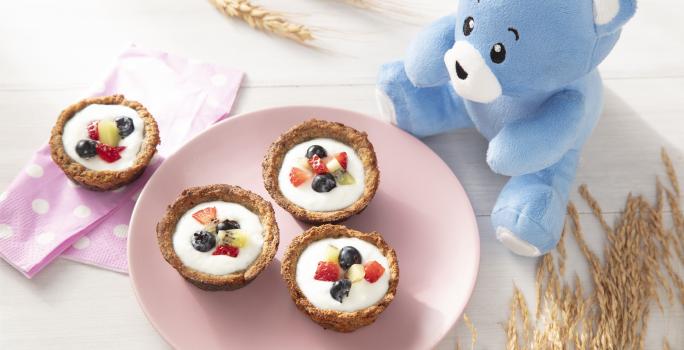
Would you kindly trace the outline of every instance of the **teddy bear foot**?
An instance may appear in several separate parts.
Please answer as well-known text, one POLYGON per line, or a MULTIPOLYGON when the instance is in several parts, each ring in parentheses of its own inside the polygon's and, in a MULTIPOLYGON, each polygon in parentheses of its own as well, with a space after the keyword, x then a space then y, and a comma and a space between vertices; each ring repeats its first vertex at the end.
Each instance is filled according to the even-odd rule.
POLYGON ((512 252, 518 255, 529 257, 537 257, 542 255, 538 248, 527 242, 517 237, 517 235, 512 232, 508 229, 502 226, 496 227, 496 236, 499 241, 512 252))

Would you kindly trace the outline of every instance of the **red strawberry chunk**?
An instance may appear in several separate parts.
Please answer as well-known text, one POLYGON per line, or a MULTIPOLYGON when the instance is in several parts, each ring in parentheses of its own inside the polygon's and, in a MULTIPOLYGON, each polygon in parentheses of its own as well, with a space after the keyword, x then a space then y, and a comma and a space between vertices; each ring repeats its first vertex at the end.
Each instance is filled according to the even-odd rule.
POLYGON ((373 260, 364 266, 365 274, 364 278, 369 282, 372 283, 376 282, 384 273, 385 269, 382 265, 377 262, 378 261, 373 260))
POLYGON ((322 261, 318 263, 317 269, 315 273, 314 280, 334 282, 339 279, 339 265, 333 262, 322 261))
POLYGON ((206 225, 210 223, 215 219, 216 219, 216 208, 214 207, 209 207, 198 211, 193 214, 192 217, 200 223, 204 225, 206 225))
POLYGON ((214 255, 226 255, 232 257, 237 257, 239 254, 239 248, 234 246, 228 245, 221 245, 216 248, 216 250, 211 254, 214 255))
POLYGON ((105 161, 109 163, 112 163, 122 158, 120 154, 126 148, 122 146, 115 146, 115 147, 104 144, 98 142, 96 146, 96 151, 99 156, 105 161))
POLYGON ((346 152, 341 152, 337 154, 336 153, 335 157, 338 161, 343 169, 347 170, 348 160, 348 156, 346 152))
POLYGON ((311 177, 309 173, 299 168, 295 167, 294 166, 291 170, 290 175, 290 182, 291 182, 293 186, 297 187, 304 183, 305 182, 311 177))
POLYGON ((325 163, 323 159, 322 159, 317 155, 313 155, 309 161, 311 165, 314 172, 314 173, 319 174, 324 174, 329 172, 325 163))
POLYGON ((88 133, 90 139, 95 140, 99 140, 98 121, 92 121, 87 125, 87 129, 88 133))

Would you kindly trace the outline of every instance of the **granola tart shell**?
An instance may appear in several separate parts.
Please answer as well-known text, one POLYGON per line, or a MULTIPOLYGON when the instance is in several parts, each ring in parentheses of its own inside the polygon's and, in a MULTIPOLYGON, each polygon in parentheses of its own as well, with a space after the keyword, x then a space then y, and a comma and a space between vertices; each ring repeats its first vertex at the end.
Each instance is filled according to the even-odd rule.
POLYGON ((157 225, 156 229, 159 248, 165 260, 185 279, 199 288, 210 291, 234 290, 244 287, 252 281, 265 269, 275 256, 279 243, 279 231, 271 204, 256 194, 236 186, 220 184, 185 189, 174 202, 168 207, 165 215, 157 225), (225 201, 239 204, 244 206, 259 217, 264 230, 264 242, 261 253, 247 269, 226 275, 212 275, 185 266, 177 255, 173 247, 173 236, 178 221, 182 215, 198 204, 210 201, 225 201))
POLYGON ((49 143, 53 160, 63 171, 68 178, 85 188, 96 191, 108 191, 116 189, 133 182, 142 174, 156 152, 156 147, 161 143, 157 124, 153 117, 141 103, 134 101, 126 100, 123 95, 106 96, 87 98, 73 104, 62 111, 52 131, 49 143), (92 104, 119 105, 126 106, 136 111, 144 123, 144 136, 141 148, 132 166, 119 171, 109 170, 98 171, 89 169, 74 160, 65 152, 62 138, 65 124, 77 113, 92 104))
POLYGON ((380 174, 374 149, 365 132, 358 131, 341 123, 312 119, 295 126, 280 136, 270 147, 262 163, 264 186, 276 203, 299 220, 315 224, 340 222, 362 212, 368 205, 373 198, 379 185, 380 174), (296 145, 309 140, 322 137, 331 138, 341 142, 351 147, 361 159, 365 174, 365 187, 362 196, 351 205, 341 210, 326 212, 309 211, 293 203, 282 194, 279 187, 278 177, 285 154, 296 145))
POLYGON ((326 224, 321 226, 313 227, 294 238, 284 254, 281 269, 281 274, 289 290, 291 296, 298 309, 324 328, 346 333, 354 331, 362 327, 372 324, 389 305, 395 297, 399 280, 399 267, 395 251, 386 243, 380 234, 376 232, 366 233, 354 230, 341 225, 326 224), (299 258, 304 249, 314 242, 326 238, 338 238, 341 237, 352 237, 366 241, 376 246, 388 260, 390 277, 388 290, 384 297, 375 305, 353 312, 344 312, 333 310, 326 310, 318 308, 309 302, 299 288, 296 281, 296 269, 299 258))

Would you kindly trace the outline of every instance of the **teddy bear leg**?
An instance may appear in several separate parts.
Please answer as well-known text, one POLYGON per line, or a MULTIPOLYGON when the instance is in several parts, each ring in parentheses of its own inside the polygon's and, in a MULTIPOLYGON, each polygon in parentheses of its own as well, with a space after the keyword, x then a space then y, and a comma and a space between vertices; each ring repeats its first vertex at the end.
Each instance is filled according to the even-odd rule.
POLYGON ((407 76, 403 62, 397 61, 383 66, 380 70, 378 85, 376 89, 376 96, 382 119, 392 123, 417 136, 427 136, 459 128, 472 127, 472 122, 468 116, 462 100, 455 92, 448 81, 438 86, 428 87, 416 87, 407 76))
POLYGON ((569 191, 575 176, 578 158, 578 151, 569 151, 559 162, 548 168, 535 173, 512 177, 503 189, 492 212, 492 222, 496 231, 497 239, 513 252, 520 255, 533 257, 542 255, 555 248, 559 240, 564 222, 569 191))

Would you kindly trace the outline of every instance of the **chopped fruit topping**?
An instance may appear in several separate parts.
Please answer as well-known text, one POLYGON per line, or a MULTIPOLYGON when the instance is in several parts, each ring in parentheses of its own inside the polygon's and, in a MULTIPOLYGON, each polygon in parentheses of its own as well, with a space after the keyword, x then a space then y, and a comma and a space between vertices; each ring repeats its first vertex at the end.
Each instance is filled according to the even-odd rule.
POLYGON ((318 145, 311 145, 307 150, 306 154, 306 158, 311 159, 316 154, 319 158, 323 158, 327 157, 327 153, 325 149, 322 146, 318 145))
POLYGON ((329 192, 334 189, 337 185, 335 179, 333 175, 328 173, 329 174, 316 175, 313 180, 311 186, 313 190, 320 193, 329 192))
POLYGON ((207 231, 212 232, 210 233, 216 234, 218 230, 217 229, 217 224, 213 223, 215 222, 210 222, 210 223, 205 225, 204 229, 207 231))
POLYGON ((109 120, 101 120, 98 124, 98 128, 99 140, 105 144, 113 147, 117 146, 120 140, 120 137, 116 122, 109 120))
POLYGON ((229 230, 240 229, 240 226, 238 222, 233 220, 227 220, 224 220, 218 224, 217 229, 220 231, 225 231, 229 230))
POLYGON ((303 157, 301 157, 296 160, 296 164, 295 166, 303 170, 312 171, 311 164, 310 164, 308 159, 303 157))
POLYGON ((246 232, 243 231, 239 229, 235 229, 233 230, 227 231, 227 236, 229 237, 230 241, 230 245, 240 248, 244 248, 248 243, 249 239, 249 237, 246 232))
POLYGON ((75 147, 75 150, 79 157, 86 159, 91 158, 97 155, 97 143, 92 140, 80 140, 75 147))
POLYGON ((191 243, 194 249, 201 252, 206 252, 210 250, 215 246, 216 242, 214 235, 209 232, 203 230, 201 231, 195 232, 191 238, 191 243))
POLYGON ((116 121, 116 125, 118 129, 118 132, 121 138, 124 138, 128 136, 133 132, 135 128, 134 127, 133 120, 129 117, 125 117, 121 116, 123 117, 119 117, 114 121, 116 121))
POLYGON ((239 254, 239 249, 240 248, 229 245, 221 245, 216 248, 216 250, 211 254, 214 255, 226 255, 232 257, 237 257, 239 254))
POLYGON ((308 180, 311 176, 310 174, 303 170, 297 167, 293 167, 291 170, 290 175, 290 182, 291 182, 293 186, 297 187, 299 186, 308 180))
POLYGON ((333 284, 331 288, 330 293, 333 299, 337 300, 338 302, 342 303, 344 298, 349 296, 350 291, 352 283, 349 279, 343 279, 338 281, 333 284))
POLYGON ((334 173, 338 171, 343 171, 343 169, 340 163, 337 159, 333 158, 333 159, 327 162, 326 166, 328 170, 330 173, 334 173))
POLYGON ((200 223, 204 225, 210 224, 212 221, 216 219, 216 208, 214 207, 207 207, 192 214, 192 217, 200 223))
POLYGON ((339 262, 339 249, 336 247, 332 245, 328 245, 327 249, 326 247, 325 261, 332 262, 336 264, 340 263, 339 262))
POLYGON ((99 156, 105 161, 111 163, 121 159, 120 153, 126 148, 121 146, 114 147, 107 145, 103 143, 97 143, 96 147, 96 151, 99 156))
POLYGON ((346 152, 341 152, 335 155, 335 159, 339 162, 342 168, 346 170, 347 169, 348 161, 348 157, 346 152))
POLYGON ((365 270, 363 265, 359 264, 354 264, 348 269, 347 274, 347 278, 353 283, 359 282, 360 281, 364 279, 365 274, 365 270))
POLYGON ((98 121, 92 121, 87 125, 87 129, 88 133, 90 139, 95 140, 99 140, 98 125, 98 121))
POLYGON ((230 237, 227 231, 219 230, 216 236, 216 240, 218 245, 226 245, 230 243, 230 237))
POLYGON ((355 264, 361 264, 362 260, 361 255, 357 249, 351 246, 345 246, 340 250, 339 259, 339 263, 342 268, 346 270, 355 264))
POLYGON ((354 178, 349 172, 345 171, 335 172, 335 177, 337 181, 338 184, 343 185, 351 185, 355 183, 355 179, 354 178))
POLYGON ((315 174, 324 174, 329 172, 323 160, 317 155, 313 155, 310 161, 311 166, 315 174))
POLYGON ((318 263, 318 265, 314 277, 315 280, 333 282, 338 280, 340 271, 339 270, 339 265, 335 263, 331 262, 322 261, 318 263))
POLYGON ((373 283, 377 281, 384 273, 385 269, 381 264, 374 260, 365 265, 364 270, 365 268, 365 275, 364 277, 368 282, 373 283))

